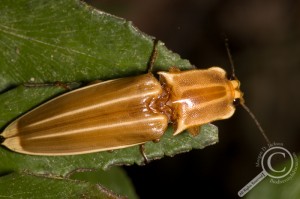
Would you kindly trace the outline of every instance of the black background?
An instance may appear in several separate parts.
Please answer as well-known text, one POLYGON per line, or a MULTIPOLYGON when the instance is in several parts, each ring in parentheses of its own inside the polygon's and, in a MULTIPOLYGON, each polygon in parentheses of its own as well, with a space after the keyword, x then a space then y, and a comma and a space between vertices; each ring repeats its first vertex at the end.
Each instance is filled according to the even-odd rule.
MULTIPOLYGON (((165 43, 167 47, 200 68, 207 68, 211 66, 220 66, 230 71, 228 60, 224 46, 223 32, 227 34, 236 69, 236 73, 242 84, 246 102, 261 123, 271 140, 283 144, 289 151, 298 153, 300 149, 298 142, 300 137, 299 113, 300 59, 300 1, 271 0, 267 1, 253 0, 244 1, 234 0, 143 0, 89 0, 88 3, 102 10, 131 21, 142 31, 157 38, 165 43)), ((213 123, 219 127, 219 143, 201 150, 195 150, 189 153, 178 155, 172 158, 167 157, 142 167, 136 166, 125 167, 135 186, 138 194, 141 198, 205 198, 204 196, 228 198, 237 198, 237 192, 256 175, 261 172, 261 168, 254 167, 260 150, 266 143, 250 117, 242 108, 238 108, 233 118, 213 123)))

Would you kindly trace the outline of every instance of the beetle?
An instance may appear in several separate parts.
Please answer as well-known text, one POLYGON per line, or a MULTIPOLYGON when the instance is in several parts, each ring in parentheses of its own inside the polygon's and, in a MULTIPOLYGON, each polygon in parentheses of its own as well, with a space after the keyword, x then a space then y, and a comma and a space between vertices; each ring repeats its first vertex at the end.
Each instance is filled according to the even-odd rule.
MULTIPOLYGON (((240 83, 236 78, 228 79, 225 70, 219 67, 213 67, 206 69, 198 69, 183 71, 173 67, 167 72, 163 71, 157 72, 159 78, 155 77, 151 71, 157 54, 156 50, 157 42, 154 42, 153 50, 149 64, 149 73, 137 76, 121 78, 97 83, 65 93, 37 107, 14 121, 6 127, 2 133, 2 145, 15 152, 34 155, 48 155, 52 156, 81 154, 118 149, 143 144, 148 141, 158 141, 166 130, 169 123, 173 124, 175 130, 173 135, 177 135, 186 130, 193 135, 197 135, 201 126, 216 120, 228 119, 236 112, 234 103, 238 101, 247 109, 244 103, 243 94, 240 89, 240 83)), ((253 114, 248 110, 250 114, 254 118, 253 114)), ((256 123, 261 127, 255 118, 256 123)))

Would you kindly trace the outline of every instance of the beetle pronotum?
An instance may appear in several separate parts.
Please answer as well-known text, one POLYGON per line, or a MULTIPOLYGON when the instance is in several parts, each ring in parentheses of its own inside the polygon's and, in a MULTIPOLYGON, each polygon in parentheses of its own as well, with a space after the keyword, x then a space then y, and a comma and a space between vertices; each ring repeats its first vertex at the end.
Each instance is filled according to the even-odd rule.
MULTIPOLYGON (((225 119, 231 117, 235 110, 233 102, 239 99, 245 109, 254 117, 244 104, 243 94, 240 90, 240 82, 235 78, 231 80, 226 78, 226 73, 221 67, 212 67, 208 69, 198 69, 186 71, 181 71, 172 67, 169 72, 158 72, 159 80, 150 72, 139 76, 116 79, 93 84, 64 94, 45 103, 17 119, 4 129, 2 133, 2 144, 13 151, 26 154, 37 155, 67 155, 80 154, 117 149, 143 144, 148 141, 159 140, 164 133, 169 123, 173 123, 175 131, 174 136, 187 129, 192 135, 196 135, 202 125, 217 120, 225 119)), ((156 54, 157 41, 155 43, 150 61, 150 68, 152 68, 156 54)), ((254 119, 258 126, 262 130, 256 119, 254 119)))

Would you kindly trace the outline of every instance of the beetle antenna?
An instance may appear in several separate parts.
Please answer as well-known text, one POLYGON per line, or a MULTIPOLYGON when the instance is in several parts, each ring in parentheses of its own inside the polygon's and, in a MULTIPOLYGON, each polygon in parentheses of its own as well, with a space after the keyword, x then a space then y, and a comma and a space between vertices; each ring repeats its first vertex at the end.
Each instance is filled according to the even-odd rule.
MULTIPOLYGON (((272 144, 271 143, 265 132, 262 127, 258 121, 255 116, 249 108, 250 107, 246 106, 244 102, 240 103, 240 104, 248 113, 254 121, 259 130, 268 144, 272 144)), ((229 40, 225 34, 225 46, 228 58, 229 58, 229 62, 231 66, 232 74, 231 73, 231 78, 236 79, 235 70, 233 59, 230 51, 229 44, 229 40)))
POLYGON ((271 143, 265 132, 262 127, 258 121, 255 116, 249 108, 249 107, 244 104, 246 103, 241 103, 241 106, 247 111, 254 121, 260 132, 261 132, 267 143, 267 144, 271 144, 271 143))
POLYGON ((231 78, 236 79, 235 70, 233 59, 230 51, 229 45, 229 41, 227 37, 225 35, 225 46, 227 54, 231 68, 232 74, 231 73, 231 78))

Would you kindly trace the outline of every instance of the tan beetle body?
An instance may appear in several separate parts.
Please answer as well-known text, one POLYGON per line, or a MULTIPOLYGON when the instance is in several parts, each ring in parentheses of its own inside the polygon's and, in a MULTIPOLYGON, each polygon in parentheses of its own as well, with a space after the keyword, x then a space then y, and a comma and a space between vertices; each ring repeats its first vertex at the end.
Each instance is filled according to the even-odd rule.
POLYGON ((144 143, 148 141, 159 140, 164 133, 169 123, 173 124, 175 128, 174 136, 187 129, 191 134, 196 135, 202 125, 214 121, 231 117, 235 110, 233 99, 242 99, 242 94, 239 88, 239 80, 227 80, 225 71, 217 66, 209 69, 182 71, 172 69, 168 72, 159 72, 159 81, 151 73, 133 77, 122 78, 98 83, 69 92, 51 100, 22 116, 10 124, 1 134, 5 139, 2 145, 16 152, 37 155, 66 155, 81 154, 123 148, 144 143))

